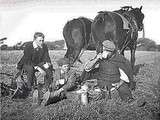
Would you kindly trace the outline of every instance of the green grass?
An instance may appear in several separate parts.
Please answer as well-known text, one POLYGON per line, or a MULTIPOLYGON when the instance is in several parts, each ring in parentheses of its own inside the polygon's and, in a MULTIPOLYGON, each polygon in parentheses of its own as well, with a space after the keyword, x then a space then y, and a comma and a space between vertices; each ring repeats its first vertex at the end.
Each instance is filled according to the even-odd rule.
MULTIPOLYGON (((16 101, 11 100, 9 96, 7 97, 1 98, 1 119, 4 120, 33 120, 31 119, 38 120, 154 120, 158 119, 158 113, 160 113, 160 84, 160 52, 146 52, 136 51, 136 65, 147 63, 144 66, 140 67, 139 71, 134 78, 137 82, 137 86, 135 91, 133 91, 133 95, 136 100, 138 100, 143 97, 147 102, 145 106, 141 107, 137 107, 136 101, 131 104, 121 102, 117 92, 113 93, 113 98, 110 100, 104 99, 96 102, 92 102, 87 106, 82 106, 79 100, 73 97, 67 99, 55 104, 40 108, 34 108, 31 103, 33 99, 30 97, 24 100, 14 100, 16 101)), ((16 64, 22 55, 22 51, 1 51, 1 68, 0 72, 5 72, 14 74, 16 71, 16 64)), ((54 67, 56 67, 55 61, 64 55, 66 51, 50 51, 50 56, 52 60, 54 67)), ((84 62, 91 58, 95 55, 95 52, 87 51, 81 58, 84 62)), ((0 80, 2 80, 9 84, 9 80, 4 78, 0 80)), ((125 54, 128 59, 130 56, 128 50, 125 54)), ((76 64, 79 66, 81 64, 76 64)), ((81 69, 82 67, 78 68, 81 69)))

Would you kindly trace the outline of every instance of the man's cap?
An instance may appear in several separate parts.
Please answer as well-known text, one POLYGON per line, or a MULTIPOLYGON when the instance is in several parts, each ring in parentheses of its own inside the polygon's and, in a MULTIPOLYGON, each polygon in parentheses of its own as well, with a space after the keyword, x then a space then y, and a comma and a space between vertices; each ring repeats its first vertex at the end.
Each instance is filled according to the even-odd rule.
POLYGON ((67 58, 60 58, 57 62, 58 65, 60 66, 68 64, 70 64, 69 59, 67 58))
POLYGON ((107 51, 114 51, 115 49, 115 45, 112 41, 106 40, 104 41, 103 41, 102 45, 104 46, 107 51))

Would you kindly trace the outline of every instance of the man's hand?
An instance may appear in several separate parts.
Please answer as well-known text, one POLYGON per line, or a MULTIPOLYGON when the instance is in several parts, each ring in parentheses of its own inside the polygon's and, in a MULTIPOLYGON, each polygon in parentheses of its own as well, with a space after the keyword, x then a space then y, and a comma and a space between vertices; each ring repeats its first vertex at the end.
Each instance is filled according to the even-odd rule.
POLYGON ((51 65, 52 64, 47 62, 42 66, 46 69, 48 69, 51 65))
POLYGON ((44 76, 46 75, 46 73, 43 69, 38 66, 33 67, 37 70, 44 76))
POLYGON ((61 87, 60 89, 54 92, 54 96, 59 96, 62 91, 64 91, 63 87, 62 89, 61 87))
POLYGON ((88 62, 85 63, 84 68, 86 72, 87 72, 91 71, 93 67, 98 60, 98 59, 102 59, 102 53, 98 53, 100 54, 97 54, 96 58, 93 59, 88 61, 88 62))
POLYGON ((65 83, 65 79, 60 79, 56 81, 56 85, 64 85, 65 83))
POLYGON ((20 74, 21 76, 22 69, 17 69, 17 71, 15 75, 14 74, 14 78, 17 78, 20 74))

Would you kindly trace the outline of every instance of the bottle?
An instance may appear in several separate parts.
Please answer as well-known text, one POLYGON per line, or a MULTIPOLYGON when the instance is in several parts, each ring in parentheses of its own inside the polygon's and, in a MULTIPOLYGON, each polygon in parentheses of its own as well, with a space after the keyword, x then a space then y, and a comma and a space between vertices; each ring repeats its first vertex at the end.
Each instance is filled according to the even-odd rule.
POLYGON ((83 85, 81 88, 83 92, 81 94, 81 101, 82 105, 87 105, 88 103, 88 92, 87 94, 88 86, 87 85, 83 85))
POLYGON ((38 93, 38 89, 35 89, 33 93, 33 105, 38 105, 39 101, 38 93))

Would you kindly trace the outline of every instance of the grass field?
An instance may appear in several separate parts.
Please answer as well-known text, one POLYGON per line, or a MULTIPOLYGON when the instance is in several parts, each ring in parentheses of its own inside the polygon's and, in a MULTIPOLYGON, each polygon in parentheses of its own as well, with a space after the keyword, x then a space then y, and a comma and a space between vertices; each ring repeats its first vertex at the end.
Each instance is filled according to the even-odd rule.
MULTIPOLYGON (((18 51, 14 50, 16 51, 2 51, 0 52, 1 60, 1 64, 16 64, 19 60, 23 54, 23 51, 18 51)), ((155 62, 154 61, 155 58, 160 56, 160 52, 144 51, 136 51, 136 64, 149 63, 155 62)), ((59 58, 64 56, 65 52, 65 50, 55 50, 57 51, 51 50, 53 51, 49 51, 50 56, 53 63, 54 63, 55 60, 59 59, 59 58)), ((85 51, 83 55, 82 56, 82 61, 87 61, 85 60, 90 59, 95 56, 95 51, 85 51)), ((129 60, 130 58, 130 51, 125 51, 125 55, 129 60)))
MULTIPOLYGON (((137 74, 133 77, 137 83, 136 91, 133 91, 133 97, 137 100, 143 97, 147 102, 144 107, 137 107, 136 101, 131 104, 128 104, 121 102, 116 92, 113 94, 113 98, 110 100, 106 100, 106 99, 95 102, 91 102, 86 108, 79 103, 79 99, 75 101, 71 99, 64 100, 56 104, 53 104, 46 107, 36 109, 31 105, 32 98, 28 98, 24 100, 11 100, 9 96, 1 98, 1 120, 33 120, 31 119, 39 120, 154 120, 159 119, 160 113, 160 100, 159 102, 160 96, 160 52, 152 52, 136 51, 136 65, 137 69, 136 70, 137 74)), ((14 74, 16 73, 16 65, 19 60, 24 53, 21 51, 1 51, 0 53, 1 59, 0 72, 4 72, 14 74)), ((54 67, 56 68, 57 66, 55 61, 61 57, 63 57, 65 53, 65 50, 60 50, 58 51, 50 51, 50 56, 54 67)), ((84 63, 89 59, 93 58, 95 56, 95 52, 91 51, 86 51, 81 59, 84 63)), ((8 84, 10 83, 10 80, 3 76, 1 76, 1 80, 8 84)), ((125 56, 129 59, 130 55, 129 51, 125 52, 125 56)), ((77 64, 77 65, 81 71, 83 65, 77 64)))

